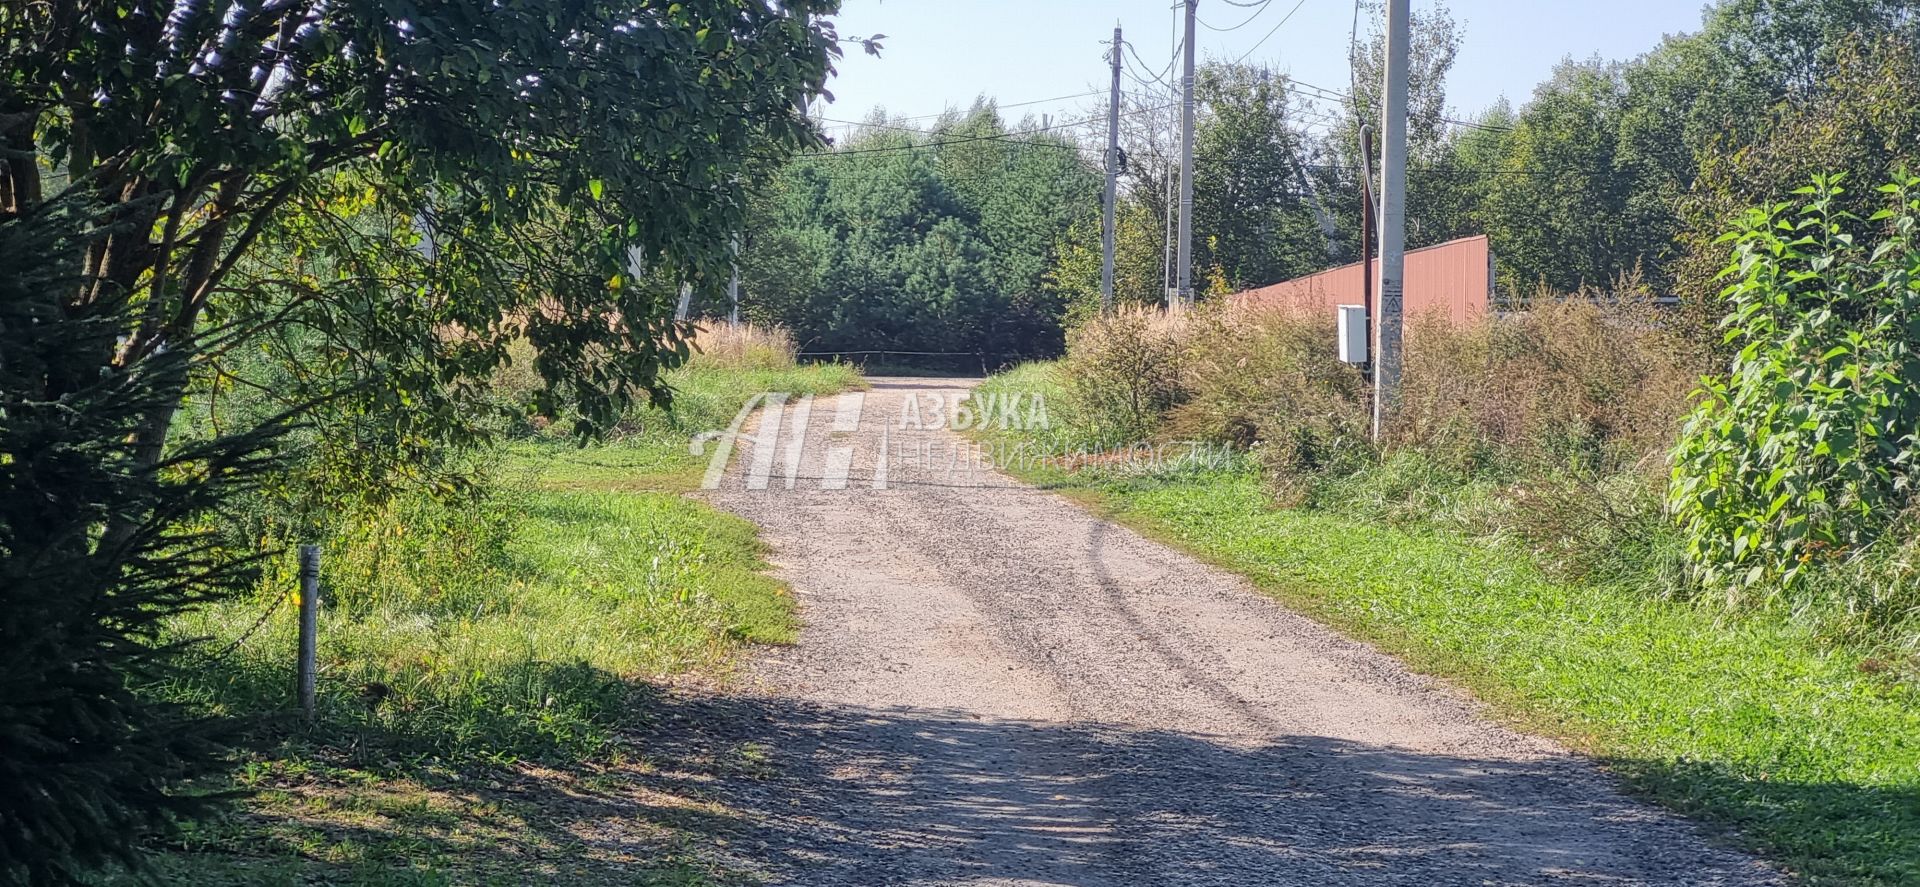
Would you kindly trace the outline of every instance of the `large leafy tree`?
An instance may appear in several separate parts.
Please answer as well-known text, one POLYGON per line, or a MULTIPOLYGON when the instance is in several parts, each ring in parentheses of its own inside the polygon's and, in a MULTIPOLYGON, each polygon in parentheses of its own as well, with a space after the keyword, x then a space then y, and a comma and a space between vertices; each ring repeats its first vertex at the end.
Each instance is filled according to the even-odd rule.
MULTIPOLYGON (((1443 4, 1414 12, 1409 56, 1407 133, 1409 162, 1407 212, 1409 246, 1417 248, 1478 231, 1469 211, 1485 178, 1481 169, 1462 162, 1454 147, 1461 135, 1483 138, 1493 130, 1468 129, 1465 133, 1451 120, 1445 83, 1456 61, 1462 38, 1462 28, 1443 4)), ((1360 10, 1370 24, 1364 40, 1353 48, 1350 83, 1324 85, 1317 91, 1319 104, 1331 103, 1335 117, 1317 153, 1326 160, 1316 171, 1316 181, 1335 210, 1340 230, 1341 260, 1357 260, 1360 250, 1361 125, 1380 126, 1385 52, 1384 7, 1369 1, 1360 10), (1335 90, 1340 98, 1330 97, 1326 90, 1335 90)), ((1376 194, 1379 174, 1377 155, 1373 160, 1376 194)))
POLYGON ((924 131, 875 118, 833 150, 797 158, 773 176, 757 201, 741 272, 748 315, 792 326, 806 349, 975 352, 1006 357, 1047 353, 1059 347, 1064 296, 1048 277, 1066 243, 1065 237, 1097 213, 1099 178, 1073 142, 1050 132, 1028 134, 1037 121, 1009 129, 989 104, 962 115, 951 115, 924 131))
MULTIPOLYGON (((555 2, 544 0, 425 5, 367 0, 289 2, 68 2, 7 5, 0 22, 8 62, 0 122, 8 162, 0 179, 0 218, 23 216, 63 189, 82 189, 104 205, 121 230, 74 259, 90 275, 69 299, 73 306, 120 300, 136 307, 119 346, 79 359, 105 366, 191 345, 209 322, 270 326, 295 316, 317 326, 356 328, 356 352, 416 403, 414 415, 440 419, 447 382, 482 375, 501 360, 506 337, 525 334, 540 346, 543 375, 591 419, 604 420, 635 394, 658 390, 657 373, 677 338, 647 288, 628 286, 630 260, 705 285, 722 278, 728 236, 742 224, 741 180, 774 152, 810 143, 812 131, 796 104, 825 83, 835 42, 820 16, 832 1, 555 2), (311 261, 294 269, 249 261, 269 234, 311 261)), ((169 425, 163 408, 142 433, 150 458, 158 458, 169 425)))
MULTIPOLYGON (((1699 153, 1694 186, 1678 203, 1680 242, 1673 273, 1678 288, 1700 307, 1710 306, 1723 284, 1719 279, 1721 252, 1715 233, 1739 218, 1742 208, 1790 191, 1816 174, 1844 170, 1860 183, 1894 179, 1903 170, 1920 170, 1920 56, 1913 40, 1899 33, 1859 34, 1828 50, 1831 61, 1821 81, 1803 95, 1754 115, 1752 126, 1758 134, 1736 150, 1729 145, 1699 153)), ((1840 207, 1868 216, 1869 190, 1857 187, 1838 199, 1840 207)))
MULTIPOLYGON (((1687 272, 1687 240, 1710 240, 1732 224, 1740 208, 1773 192, 1736 186, 1740 196, 1709 193, 1705 202, 1690 197, 1704 170, 1744 165, 1751 150, 1772 140, 1775 116, 1827 103, 1850 44, 1884 38, 1892 47, 1920 36, 1920 5, 1910 0, 1726 0, 1708 9, 1700 32, 1668 38, 1648 54, 1625 63, 1564 64, 1519 113, 1497 174, 1489 178, 1481 214, 1509 285, 1524 289, 1542 281, 1560 289, 1603 284, 1635 270, 1659 291, 1678 289, 1702 305, 1716 293, 1717 255, 1687 272)), ((1802 181, 1813 171, 1802 166, 1769 182, 1802 181)))
POLYGON ((176 436, 175 412, 193 386, 230 381, 232 354, 266 351, 281 365, 293 412, 320 400, 378 420, 390 440, 418 447, 468 434, 481 383, 520 336, 537 345, 545 409, 574 408, 591 431, 633 399, 663 393, 658 372, 684 351, 659 278, 712 287, 724 278, 727 237, 744 222, 744 181, 788 151, 816 141, 798 106, 822 88, 836 50, 828 0, 495 0, 486 4, 332 0, 49 1, 0 5, 0 331, 0 645, 6 652, 0 719, 0 883, 68 883, 105 859, 131 860, 139 839, 184 808, 180 784, 219 760, 215 733, 133 690, 163 677, 179 650, 158 641, 163 617, 235 586, 234 560, 193 529, 260 465, 257 457, 292 417, 264 410, 209 438, 176 436))
POLYGON ((1195 269, 1207 269, 1231 290, 1262 286, 1320 269, 1326 262, 1326 240, 1315 220, 1302 166, 1303 138, 1290 121, 1286 81, 1247 66, 1210 64, 1199 76, 1195 95, 1206 111, 1195 132, 1195 269))
POLYGON ((1597 62, 1562 65, 1522 112, 1505 141, 1505 152, 1487 184, 1485 211, 1488 233, 1495 244, 1503 286, 1511 291, 1525 291, 1540 283, 1561 291, 1612 281, 1635 256, 1620 240, 1632 236, 1619 225, 1630 184, 1616 173, 1615 140, 1623 90, 1619 66, 1597 62))

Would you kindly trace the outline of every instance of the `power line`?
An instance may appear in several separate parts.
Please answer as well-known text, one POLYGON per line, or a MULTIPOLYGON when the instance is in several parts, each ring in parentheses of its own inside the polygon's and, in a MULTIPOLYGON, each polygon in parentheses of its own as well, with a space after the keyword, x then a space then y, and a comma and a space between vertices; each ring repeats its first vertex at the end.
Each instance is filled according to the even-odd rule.
MULTIPOLYGON (((1097 90, 1075 94, 1013 103, 994 102, 993 106, 996 110, 1000 109, 1022 107, 1088 97, 1100 94, 1104 91, 1097 90)), ((903 121, 937 118, 952 113, 952 108, 941 112, 907 117, 896 117, 891 119, 903 121)))
MULTIPOLYGON (((1172 84, 1165 79, 1170 72, 1175 60, 1171 56, 1169 61, 1159 73, 1150 75, 1149 79, 1170 90, 1174 88, 1172 84)), ((1142 70, 1146 70, 1147 64, 1137 53, 1130 41, 1124 43, 1127 50, 1139 64, 1142 70)), ((1141 81, 1143 86, 1147 85, 1145 81, 1141 81)), ((1177 47, 1174 55, 1178 56, 1177 47)), ((1141 78, 1135 77, 1137 82, 1141 78)))
POLYGON ((1195 18, 1201 25, 1211 30, 1224 33, 1233 31, 1243 27, 1255 20, 1271 5, 1272 0, 1261 0, 1253 4, 1246 4, 1254 9, 1253 13, 1238 24, 1224 28, 1213 25, 1202 19, 1195 18))
POLYGON ((1304 4, 1305 0, 1298 0, 1294 7, 1271 29, 1264 36, 1245 52, 1235 59, 1234 64, 1238 64, 1250 55, 1269 39, 1296 14, 1304 4))
MULTIPOLYGON (((1058 123, 1027 129, 980 137, 985 138, 1010 138, 1026 135, 1042 133, 1102 122, 1105 114, 1095 117, 1058 123)), ((926 134, 932 131, 916 127, 900 126, 893 122, 865 122, 827 118, 819 118, 824 121, 852 128, 878 128, 926 134)), ((1133 116, 1161 110, 1173 106, 1169 104, 1122 111, 1123 116, 1133 116)), ((909 120, 914 118, 893 118, 900 121, 909 120)), ((1146 99, 1152 96, 1138 96, 1146 99)))
MULTIPOLYGON (((1315 97, 1344 103, 1353 101, 1353 96, 1334 89, 1287 77, 1288 82, 1295 87, 1304 89, 1315 97)), ((1513 127, 1492 125, 1443 117, 1438 117, 1441 122, 1463 127, 1498 133, 1510 132, 1513 127)))
MULTIPOLYGON (((1084 146, 1031 140, 1019 138, 1098 122, 1098 118, 1076 121, 1005 133, 999 133, 957 138, 940 139, 924 143, 863 148, 852 148, 801 155, 808 157, 834 157, 871 153, 904 152, 985 141, 997 141, 1018 145, 1080 151, 1084 146)), ((1137 115, 1162 110, 1171 105, 1164 105, 1122 112, 1127 115, 1137 115)), ((854 123, 853 126, 873 126, 917 132, 926 131, 884 124, 864 124, 854 123)))

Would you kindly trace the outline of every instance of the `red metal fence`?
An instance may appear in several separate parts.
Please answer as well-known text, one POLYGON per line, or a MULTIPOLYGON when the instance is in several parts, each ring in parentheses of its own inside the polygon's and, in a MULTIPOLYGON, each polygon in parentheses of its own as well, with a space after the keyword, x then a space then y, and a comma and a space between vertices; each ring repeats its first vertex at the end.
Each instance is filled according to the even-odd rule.
MULTIPOLYGON (((1492 256, 1486 236, 1474 236, 1406 252, 1403 313, 1409 317, 1433 313, 1443 314, 1456 323, 1464 323, 1487 312, 1494 289, 1492 256)), ((1359 262, 1323 272, 1235 294, 1231 298, 1244 305, 1287 307, 1332 312, 1335 305, 1362 304, 1362 280, 1359 262)), ((1374 259, 1374 274, 1377 288, 1379 261, 1374 259)))

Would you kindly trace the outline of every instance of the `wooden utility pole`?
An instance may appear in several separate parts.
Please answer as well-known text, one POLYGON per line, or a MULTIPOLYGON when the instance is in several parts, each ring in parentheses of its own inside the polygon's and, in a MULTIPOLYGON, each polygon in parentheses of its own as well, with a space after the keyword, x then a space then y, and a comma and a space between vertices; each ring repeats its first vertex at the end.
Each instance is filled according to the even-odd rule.
POLYGON ((1410 44, 1409 0, 1387 0, 1386 59, 1383 96, 1380 243, 1381 263, 1378 318, 1374 354, 1374 394, 1373 439, 1382 440, 1398 403, 1401 374, 1401 349, 1404 284, 1405 208, 1407 147, 1408 59, 1410 44))
POLYGON ((1116 22, 1111 49, 1111 75, 1108 142, 1106 154, 1106 174, 1103 205, 1102 237, 1103 241, 1103 260, 1101 286, 1101 310, 1104 315, 1113 308, 1115 282, 1117 176, 1119 172, 1119 113, 1123 40, 1121 26, 1116 22))
POLYGON ((1197 0, 1186 0, 1184 22, 1183 71, 1181 105, 1181 159, 1177 275, 1177 297, 1182 307, 1190 307, 1194 301, 1192 274, 1193 158, 1196 42, 1195 37, 1197 0))

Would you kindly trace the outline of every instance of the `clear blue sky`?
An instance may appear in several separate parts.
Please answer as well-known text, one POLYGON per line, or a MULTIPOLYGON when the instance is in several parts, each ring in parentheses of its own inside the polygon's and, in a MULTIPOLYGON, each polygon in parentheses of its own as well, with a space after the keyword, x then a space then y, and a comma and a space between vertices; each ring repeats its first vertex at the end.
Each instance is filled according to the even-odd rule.
MULTIPOLYGON (((895 116, 933 115, 949 105, 964 107, 982 93, 1008 104, 1105 89, 1108 75, 1102 55, 1117 17, 1150 74, 1159 72, 1169 61, 1175 13, 1170 0, 847 0, 837 23, 842 36, 886 33, 884 56, 875 60, 851 45, 830 88, 837 100, 822 112, 828 118, 858 120, 879 105, 895 116)), ((1664 34, 1696 31, 1702 16, 1698 0, 1452 0, 1448 5, 1463 31, 1463 44, 1449 84, 1449 102, 1459 115, 1473 114, 1504 95, 1520 105, 1557 62, 1567 57, 1625 59, 1652 49, 1664 34)), ((1354 13, 1353 0, 1273 0, 1245 26, 1225 33, 1201 27, 1198 45, 1202 59, 1247 57, 1306 82, 1344 89, 1349 79, 1346 54, 1354 13), (1267 36, 1291 12, 1291 18, 1267 36)), ((1005 110, 1015 120, 1028 110, 1073 119, 1101 108, 1104 98, 1084 97, 1005 110)), ((1219 0, 1200 0, 1200 20, 1222 27, 1237 25, 1254 11, 1219 0)), ((1415 10, 1430 6, 1434 0, 1414 0, 1415 10)))

